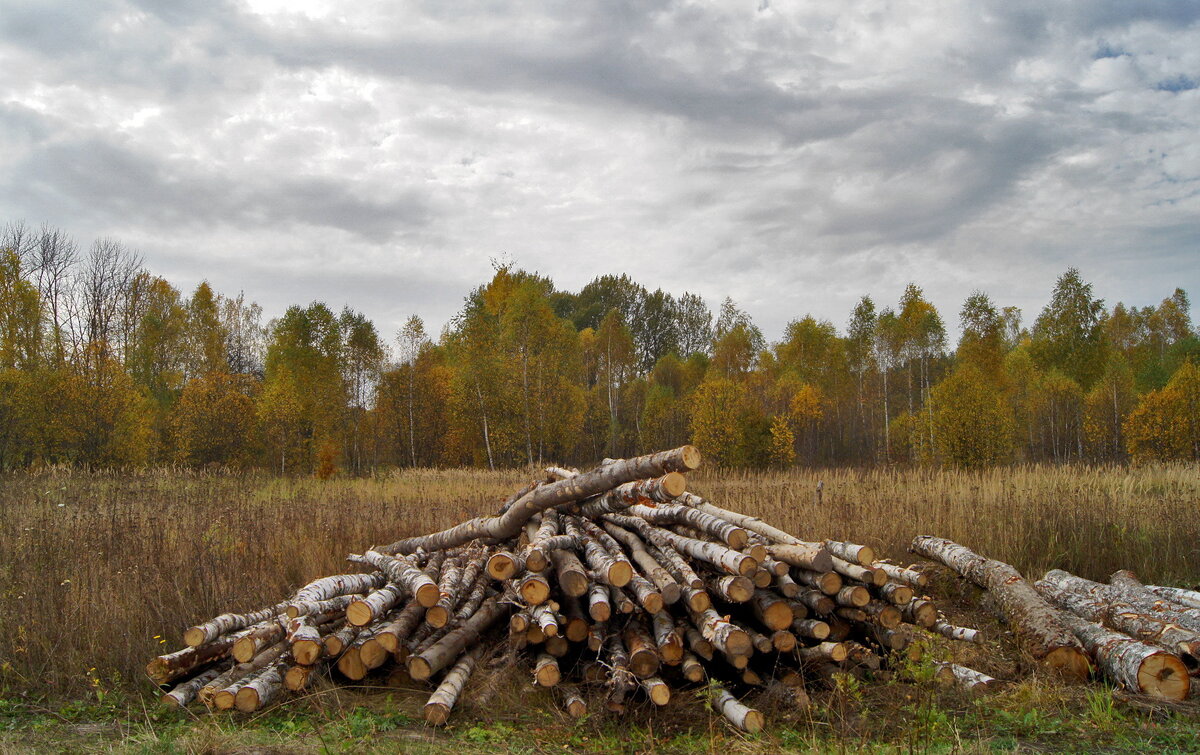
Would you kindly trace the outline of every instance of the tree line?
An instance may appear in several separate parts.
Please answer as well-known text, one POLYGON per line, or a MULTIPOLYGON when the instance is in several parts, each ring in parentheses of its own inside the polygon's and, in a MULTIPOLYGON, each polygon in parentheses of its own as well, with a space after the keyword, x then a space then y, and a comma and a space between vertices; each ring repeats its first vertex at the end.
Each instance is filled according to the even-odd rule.
POLYGON ((1200 345, 1185 291, 1178 289, 1156 306, 1106 305, 1074 268, 1059 276, 1049 301, 1032 322, 976 290, 958 311, 961 337, 951 346, 943 316, 914 282, 893 306, 862 296, 841 331, 829 321, 805 315, 789 323, 780 341, 769 344, 747 313, 727 297, 715 314, 698 295, 651 291, 626 275, 598 277, 577 292, 559 290, 549 278, 504 264, 466 297, 462 308, 435 340, 414 314, 391 340, 351 307, 335 312, 322 302, 294 306, 265 324, 261 308, 241 295, 226 297, 203 282, 187 296, 145 268, 139 256, 117 241, 100 238, 84 249, 58 229, 12 223, 0 235, 0 470, 61 463, 106 466, 170 463, 268 468, 284 474, 363 474, 389 466, 516 466, 554 461, 575 464, 694 442, 717 464, 733 467, 902 463, 977 466, 1017 462, 1200 460, 1200 345))

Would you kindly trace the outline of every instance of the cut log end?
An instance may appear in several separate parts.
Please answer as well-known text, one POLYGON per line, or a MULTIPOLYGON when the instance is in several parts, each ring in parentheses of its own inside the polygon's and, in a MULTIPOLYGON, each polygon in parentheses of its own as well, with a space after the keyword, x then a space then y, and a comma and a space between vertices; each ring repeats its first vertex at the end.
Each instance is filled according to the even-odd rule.
POLYGON ((686 489, 686 479, 684 475, 678 472, 671 472, 660 478, 663 491, 673 498, 681 495, 686 489))
MULTIPOLYGON (((429 608, 435 606, 441 596, 437 586, 431 582, 426 582, 417 589, 415 597, 417 601, 422 607, 429 608)), ((349 617, 349 608, 347 612, 349 617)))
POLYGON ((589 587, 589 583, 587 577, 582 573, 574 571, 567 571, 558 573, 558 578, 559 586, 565 595, 572 597, 579 597, 586 594, 589 587))
POLYGON ((425 616, 425 620, 432 626, 436 628, 444 627, 448 623, 450 616, 449 612, 444 606, 436 605, 427 610, 425 616))
POLYGON ((583 700, 578 698, 574 698, 566 703, 566 709, 569 716, 576 719, 584 717, 587 713, 587 707, 583 700))
POLYGON ((437 702, 429 702, 424 707, 424 714, 426 722, 431 725, 438 726, 444 726, 448 721, 451 709, 447 705, 437 702))
MULTIPOLYGON (((549 585, 546 581, 538 579, 530 579, 521 583, 519 590, 522 598, 528 605, 533 606, 540 605, 548 600, 550 595, 550 589, 549 585)), ((439 607, 436 606, 428 610, 432 612, 439 607)), ((443 626, 444 624, 434 624, 434 626, 443 626)), ((427 612, 427 621, 430 615, 427 612)))
POLYGON ((1074 680, 1086 680, 1090 671, 1091 665, 1087 655, 1082 650, 1072 647, 1059 647, 1052 650, 1041 659, 1050 667, 1062 673, 1064 677, 1074 680))
POLYGON ((186 645, 190 647, 198 647, 206 642, 207 638, 203 630, 199 627, 191 627, 184 632, 183 639, 186 645))
MULTIPOLYGON (((702 462, 702 455, 698 448, 691 445, 687 445, 680 448, 680 454, 682 465, 688 470, 698 469, 702 462)), ((684 491, 680 491, 678 495, 684 491)))
POLYGON ((294 659, 297 663, 308 666, 312 665, 320 658, 323 647, 322 643, 316 640, 307 639, 294 642, 291 650, 294 659))
POLYGON ((432 669, 429 663, 420 656, 410 656, 407 660, 407 666, 409 674, 414 680, 420 681, 428 679, 432 674, 432 669))
POLYGON ((1190 681, 1187 668, 1178 657, 1168 653, 1156 653, 1144 659, 1137 671, 1137 679, 1140 691, 1146 694, 1163 699, 1179 701, 1186 699, 1190 691, 1190 681))
POLYGON ((762 713, 756 710, 750 710, 743 719, 743 726, 748 733, 755 734, 759 733, 764 728, 765 722, 765 718, 762 713))
POLYGON ((633 572, 630 564, 625 561, 614 561, 607 571, 608 582, 617 587, 624 587, 631 581, 633 572))
POLYGON ((236 709, 247 714, 258 710, 260 703, 260 697, 258 691, 251 687, 244 687, 236 693, 234 702, 236 709))
POLYGON ((257 646, 254 640, 248 637, 244 637, 235 642, 232 649, 232 654, 235 660, 240 663, 246 663, 252 660, 257 650, 257 646))
POLYGON ((516 561, 512 554, 505 552, 499 552, 492 555, 487 562, 487 572, 493 579, 500 580, 505 580, 510 578, 515 575, 516 569, 516 561))
POLYGON ((366 603, 362 601, 355 601, 348 606, 346 610, 346 616, 348 623, 354 626, 365 626, 373 620, 374 616, 371 607, 366 603))

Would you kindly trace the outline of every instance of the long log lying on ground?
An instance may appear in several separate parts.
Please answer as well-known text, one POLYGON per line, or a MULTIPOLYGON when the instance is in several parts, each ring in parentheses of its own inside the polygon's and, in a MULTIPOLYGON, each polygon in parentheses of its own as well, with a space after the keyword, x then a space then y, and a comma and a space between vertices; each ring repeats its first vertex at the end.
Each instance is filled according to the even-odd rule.
POLYGON ((1178 657, 1156 646, 1150 645, 1071 614, 1065 614, 1065 621, 1095 659, 1106 676, 1130 690, 1138 693, 1175 701, 1186 699, 1190 690, 1190 682, 1186 666, 1178 657))
POLYGON ((1071 677, 1086 679, 1090 664, 1081 644, 1064 619, 1065 613, 1053 607, 1010 565, 984 557, 963 546, 946 539, 929 536, 918 536, 912 542, 910 550, 947 566, 991 593, 995 598, 1005 618, 1025 640, 1027 647, 1035 657, 1071 677))
POLYGON ((1091 595, 1066 589, 1053 582, 1040 580, 1034 584, 1036 589, 1057 605, 1088 621, 1100 623, 1133 638, 1158 645, 1179 655, 1194 666, 1200 665, 1200 634, 1183 628, 1178 625, 1135 610, 1128 604, 1104 601, 1091 595))

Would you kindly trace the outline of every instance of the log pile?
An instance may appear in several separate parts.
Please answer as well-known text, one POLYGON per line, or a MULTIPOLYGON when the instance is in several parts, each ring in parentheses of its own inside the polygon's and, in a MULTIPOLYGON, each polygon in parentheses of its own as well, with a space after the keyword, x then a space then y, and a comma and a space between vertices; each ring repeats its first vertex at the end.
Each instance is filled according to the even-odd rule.
MULTIPOLYGON (((928 596, 925 570, 881 561, 869 546, 833 540, 807 540, 689 493, 685 475, 701 463, 697 449, 687 446, 631 459, 609 459, 585 473, 554 467, 506 500, 494 514, 348 556, 357 571, 318 578, 277 603, 245 613, 226 613, 185 629, 183 650, 154 658, 146 667, 165 704, 253 712, 328 679, 356 683, 374 673, 430 685, 426 722, 445 725, 473 675, 481 668, 515 664, 574 718, 594 708, 619 713, 635 702, 663 707, 684 687, 702 687, 713 709, 742 731, 758 732, 765 721, 744 694, 756 689, 797 706, 806 705, 808 688, 837 685, 844 678, 885 678, 892 658, 924 634, 979 645, 987 640, 979 630, 951 625, 928 596)), ((1032 585, 1010 565, 985 558, 951 541, 922 535, 910 548, 986 588, 1033 658, 1080 679, 1096 667, 1114 682, 1137 692, 1174 700, 1186 697, 1200 660, 1200 593, 1143 585, 1129 572, 1117 572, 1106 586, 1054 570, 1032 585)), ((939 663, 933 678, 969 691, 993 690, 1001 681, 959 664, 939 663)))
POLYGON ((568 715, 581 717, 591 705, 618 712, 638 698, 664 706, 681 686, 707 685, 713 707, 738 728, 752 732, 763 728, 763 715, 737 698, 748 689, 768 688, 799 705, 807 699, 804 686, 831 682, 846 674, 864 677, 879 673, 891 653, 906 649, 919 627, 967 641, 979 641, 976 631, 947 625, 932 602, 920 594, 926 577, 914 569, 878 562, 870 547, 837 541, 806 541, 753 517, 727 510, 686 491, 685 473, 699 466, 699 452, 688 446, 652 455, 606 462, 584 473, 550 467, 546 476, 512 495, 493 516, 476 518, 442 531, 407 538, 348 557, 363 571, 318 578, 279 603, 247 613, 225 613, 184 631, 185 649, 152 659, 146 673, 165 690, 163 702, 183 707, 196 700, 214 710, 254 711, 310 686, 323 675, 355 682, 373 673, 399 674, 434 688, 424 710, 429 724, 446 724, 472 673, 488 664, 516 660, 537 686, 549 688, 568 715))

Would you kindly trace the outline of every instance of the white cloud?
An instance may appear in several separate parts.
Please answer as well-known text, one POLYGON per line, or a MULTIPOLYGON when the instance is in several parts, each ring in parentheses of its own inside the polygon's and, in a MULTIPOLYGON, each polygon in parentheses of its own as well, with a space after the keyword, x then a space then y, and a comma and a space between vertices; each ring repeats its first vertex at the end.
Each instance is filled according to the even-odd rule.
POLYGON ((962 299, 977 286, 1035 316, 1058 272, 1076 264, 1107 299, 1149 303, 1200 282, 1200 149, 1193 138, 1200 123, 1200 7, 1186 2, 1164 5, 924 2, 719 4, 579 2, 548 10, 544 4, 355 3, 49 3, 8 1, 0 19, 0 217, 61 225, 85 240, 106 233, 138 245, 149 265, 187 288, 206 276, 222 291, 244 290, 272 311, 315 298, 362 309, 387 333, 415 310, 436 330, 490 271, 489 258, 505 254, 573 289, 602 273, 627 272, 651 287, 699 291, 714 304, 732 294, 776 337, 787 320, 811 312, 842 325, 860 294, 891 303, 910 279, 922 284, 952 324, 962 299))

